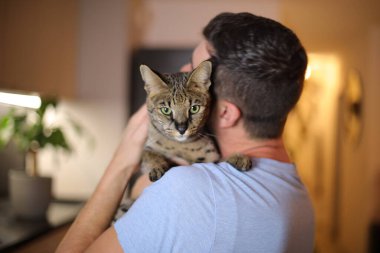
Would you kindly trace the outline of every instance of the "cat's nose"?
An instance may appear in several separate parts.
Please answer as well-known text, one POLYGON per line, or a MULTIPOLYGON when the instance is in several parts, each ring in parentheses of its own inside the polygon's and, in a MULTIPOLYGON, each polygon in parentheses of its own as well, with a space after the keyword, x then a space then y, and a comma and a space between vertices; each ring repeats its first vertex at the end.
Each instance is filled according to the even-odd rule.
POLYGON ((175 126, 179 133, 182 135, 184 134, 188 127, 188 124, 186 122, 182 123, 175 122, 175 126))

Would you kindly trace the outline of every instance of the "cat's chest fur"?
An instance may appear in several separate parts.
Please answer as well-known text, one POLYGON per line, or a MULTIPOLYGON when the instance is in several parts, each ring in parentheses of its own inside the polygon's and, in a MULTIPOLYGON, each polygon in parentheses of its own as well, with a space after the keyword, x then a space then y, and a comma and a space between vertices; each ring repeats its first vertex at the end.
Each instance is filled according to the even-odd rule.
POLYGON ((146 148, 154 150, 160 153, 166 157, 170 159, 177 157, 185 160, 190 163, 201 162, 215 162, 219 160, 220 156, 214 143, 212 139, 205 135, 203 135, 196 139, 185 142, 181 142, 169 139, 163 135, 156 129, 150 124, 148 140, 147 139, 146 148))

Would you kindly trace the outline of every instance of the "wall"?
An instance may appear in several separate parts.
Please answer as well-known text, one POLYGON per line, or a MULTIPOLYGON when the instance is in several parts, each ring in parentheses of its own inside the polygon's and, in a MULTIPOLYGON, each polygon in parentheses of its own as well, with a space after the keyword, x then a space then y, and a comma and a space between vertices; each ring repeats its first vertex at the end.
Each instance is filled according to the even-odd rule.
POLYGON ((267 1, 263 0, 249 1, 244 0, 230 1, 226 0, 210 1, 204 1, 200 0, 188 1, 164 0, 159 1, 151 0, 143 0, 141 1, 136 1, 132 14, 133 18, 134 29, 133 33, 135 38, 132 39, 135 46, 168 47, 190 47, 196 45, 202 37, 201 32, 203 28, 212 17, 221 12, 242 12, 246 11, 273 18, 278 20, 279 11, 278 0, 273 0, 267 1))
POLYGON ((112 156, 126 121, 128 111, 126 99, 127 93, 126 79, 127 69, 127 48, 126 35, 128 34, 126 16, 128 6, 125 0, 81 0, 80 5, 80 20, 78 29, 77 80, 76 92, 77 98, 63 101, 58 114, 63 122, 62 115, 71 114, 88 132, 80 138, 71 131, 69 138, 75 149, 72 155, 53 153, 50 149, 41 154, 41 168, 43 174, 54 174, 54 195, 59 198, 78 199, 85 199, 90 195, 112 156))
POLYGON ((370 37, 367 54, 368 56, 368 83, 373 84, 365 90, 365 104, 367 119, 364 126, 367 133, 367 143, 368 147, 366 151, 367 152, 368 166, 369 171, 367 180, 369 189, 370 210, 369 215, 379 218, 380 214, 379 205, 380 207, 379 186, 378 184, 376 188, 375 184, 380 182, 380 159, 379 154, 380 134, 379 130, 380 122, 380 118, 378 108, 379 108, 379 104, 380 84, 379 86, 380 74, 379 70, 380 62, 380 26, 375 26, 370 28, 370 37))
POLYGON ((76 68, 76 25, 78 22, 78 1, 72 0, 60 0, 56 1, 42 0, 34 1, 12 0, 0 0, 0 88, 6 89, 17 90, 32 91, 69 97, 74 95, 76 68))

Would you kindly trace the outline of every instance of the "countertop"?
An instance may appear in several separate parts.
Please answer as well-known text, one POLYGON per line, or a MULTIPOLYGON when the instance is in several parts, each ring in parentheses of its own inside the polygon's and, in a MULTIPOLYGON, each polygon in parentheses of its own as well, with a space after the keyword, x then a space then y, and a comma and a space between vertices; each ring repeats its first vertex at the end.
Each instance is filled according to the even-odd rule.
POLYGON ((73 221, 83 204, 82 202, 56 201, 52 201, 47 212, 46 219, 36 220, 23 220, 16 217, 12 214, 12 209, 8 199, 0 199, 0 251, 10 249, 15 246, 19 245, 45 233, 47 233, 51 230, 67 224, 73 221))

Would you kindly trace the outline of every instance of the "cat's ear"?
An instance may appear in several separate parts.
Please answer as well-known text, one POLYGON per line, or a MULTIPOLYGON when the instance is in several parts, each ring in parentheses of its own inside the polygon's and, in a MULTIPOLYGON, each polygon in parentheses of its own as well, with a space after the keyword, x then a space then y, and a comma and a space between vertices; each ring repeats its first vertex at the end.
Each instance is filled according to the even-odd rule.
POLYGON ((141 75, 144 82, 145 83, 144 88, 149 95, 151 95, 159 93, 163 91, 163 90, 167 90, 167 86, 163 80, 152 70, 147 66, 145 65, 141 65, 140 68, 141 75))
POLYGON ((212 65, 210 61, 204 61, 199 64, 197 68, 194 69, 190 75, 188 82, 188 88, 191 89, 195 89, 208 90, 211 84, 211 80, 210 80, 212 69, 212 65))

